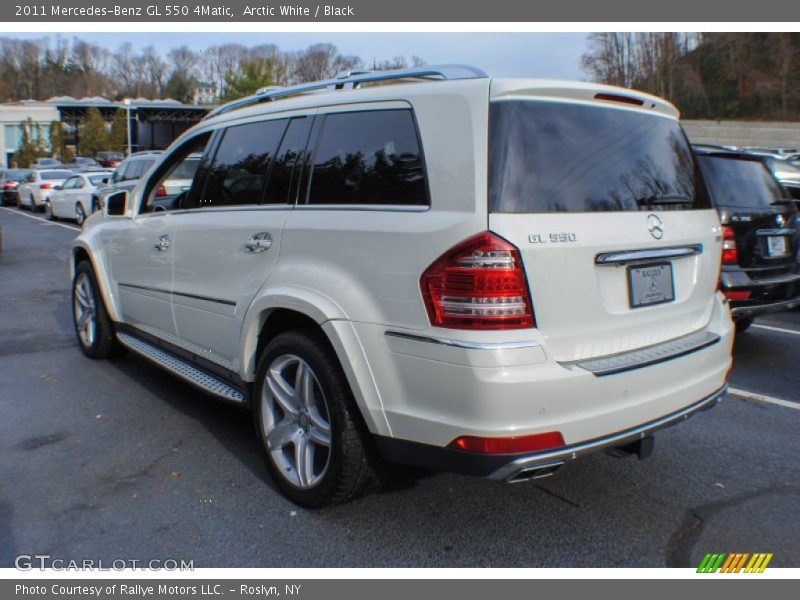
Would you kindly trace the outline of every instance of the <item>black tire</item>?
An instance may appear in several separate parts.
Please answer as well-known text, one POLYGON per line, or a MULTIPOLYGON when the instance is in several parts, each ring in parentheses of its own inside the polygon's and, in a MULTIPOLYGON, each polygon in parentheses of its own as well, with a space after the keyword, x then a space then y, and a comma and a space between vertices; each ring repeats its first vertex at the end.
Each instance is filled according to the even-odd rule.
POLYGON ((73 280, 71 297, 72 305, 73 323, 77 340, 82 352, 88 357, 95 359, 100 359, 118 356, 123 353, 123 348, 117 340, 112 323, 105 308, 91 264, 87 261, 83 261, 78 264, 73 280), (86 343, 80 333, 78 320, 76 292, 77 285, 85 276, 91 291, 91 296, 94 303, 95 325, 95 332, 92 343, 86 343))
POLYGON ((753 322, 753 318, 740 318, 735 320, 736 333, 743 333, 751 326, 753 322))
POLYGON ((254 420, 264 459, 276 484, 289 499, 306 508, 314 508, 347 502, 380 487, 388 472, 365 425, 341 366, 328 341, 321 332, 310 330, 299 330, 280 333, 267 345, 259 359, 254 390, 253 408, 254 420), (276 360, 287 355, 298 357, 307 363, 315 377, 321 391, 330 426, 330 448, 327 455, 327 469, 312 487, 300 487, 289 481, 277 465, 267 444, 263 419, 265 396, 262 391, 269 368, 276 360))

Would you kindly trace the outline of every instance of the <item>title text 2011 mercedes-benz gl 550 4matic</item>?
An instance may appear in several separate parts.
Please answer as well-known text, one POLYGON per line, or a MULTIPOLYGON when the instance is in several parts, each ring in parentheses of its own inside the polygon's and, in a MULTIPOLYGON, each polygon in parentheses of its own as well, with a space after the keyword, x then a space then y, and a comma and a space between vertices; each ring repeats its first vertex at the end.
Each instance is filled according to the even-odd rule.
POLYGON ((209 393, 251 407, 268 468, 285 495, 304 506, 316 506, 351 499, 382 482, 386 463, 404 463, 513 481, 542 477, 583 453, 612 448, 648 453, 654 431, 713 405, 724 392, 733 335, 729 311, 717 289, 722 241, 720 227, 673 106, 657 98, 629 90, 560 81, 491 79, 473 67, 446 66, 385 73, 357 73, 291 88, 272 88, 220 108, 177 140, 132 190, 111 194, 74 243, 71 262, 75 327, 84 354, 99 359, 127 347, 209 393), (203 157, 192 181, 176 196, 164 198, 161 185, 188 158, 203 157))

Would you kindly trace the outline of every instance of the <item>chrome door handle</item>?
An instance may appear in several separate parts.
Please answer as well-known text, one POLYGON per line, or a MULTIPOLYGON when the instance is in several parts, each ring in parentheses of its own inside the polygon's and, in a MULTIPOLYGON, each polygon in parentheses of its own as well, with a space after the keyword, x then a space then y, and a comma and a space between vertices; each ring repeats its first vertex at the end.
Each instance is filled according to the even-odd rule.
POLYGON ((166 251, 170 247, 171 243, 170 239, 168 235, 161 235, 157 244, 155 244, 155 248, 159 251, 166 251))
POLYGON ((255 233, 245 244, 245 248, 250 252, 255 253, 263 252, 271 248, 273 241, 270 233, 266 232, 255 233))

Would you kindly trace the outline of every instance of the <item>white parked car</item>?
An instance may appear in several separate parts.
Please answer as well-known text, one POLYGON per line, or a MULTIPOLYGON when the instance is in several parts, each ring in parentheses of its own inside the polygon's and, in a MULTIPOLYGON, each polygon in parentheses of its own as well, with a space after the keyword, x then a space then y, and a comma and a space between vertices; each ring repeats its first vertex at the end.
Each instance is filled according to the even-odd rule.
POLYGON ((734 332, 729 310, 717 288, 722 242, 720 226, 673 106, 654 96, 601 85, 530 79, 491 79, 473 67, 450 66, 344 75, 339 79, 274 90, 223 106, 178 139, 134 189, 108 195, 103 220, 89 220, 72 248, 73 304, 76 335, 85 355, 100 359, 127 347, 209 394, 252 408, 267 466, 284 494, 306 507, 346 501, 380 484, 386 463, 402 463, 516 482, 543 477, 586 453, 607 449, 647 456, 654 432, 713 406, 725 392, 734 332), (189 191, 171 208, 155 210, 157 188, 195 151, 204 157, 189 191))
POLYGON ((73 219, 81 226, 88 216, 95 212, 99 207, 99 190, 108 184, 112 171, 91 171, 76 174, 66 180, 51 193, 45 204, 45 213, 49 219, 73 219))
POLYGON ((18 206, 28 208, 33 211, 37 211, 43 209, 48 199, 56 187, 62 185, 64 181, 75 174, 71 171, 60 169, 33 169, 29 175, 26 181, 17 187, 18 201, 18 206))

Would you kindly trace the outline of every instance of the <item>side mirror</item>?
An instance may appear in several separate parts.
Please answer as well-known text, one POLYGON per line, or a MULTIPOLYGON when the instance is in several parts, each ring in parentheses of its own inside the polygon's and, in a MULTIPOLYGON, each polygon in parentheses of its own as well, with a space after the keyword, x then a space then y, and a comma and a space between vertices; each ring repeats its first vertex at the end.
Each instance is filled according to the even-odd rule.
POLYGON ((104 209, 106 216, 122 216, 125 214, 128 198, 128 191, 119 191, 106 196, 104 209))
POLYGON ((55 190, 59 190, 63 189, 61 185, 56 185, 52 188, 55 190))

